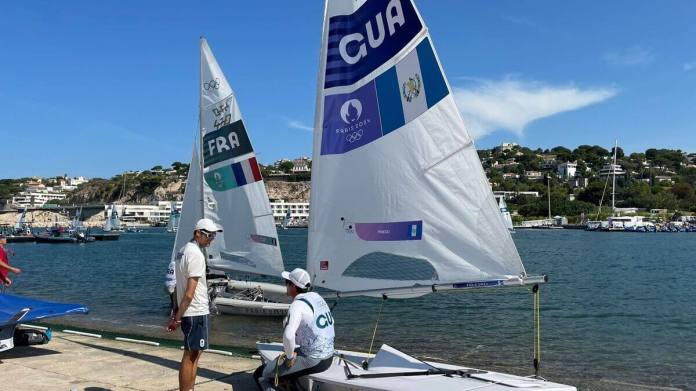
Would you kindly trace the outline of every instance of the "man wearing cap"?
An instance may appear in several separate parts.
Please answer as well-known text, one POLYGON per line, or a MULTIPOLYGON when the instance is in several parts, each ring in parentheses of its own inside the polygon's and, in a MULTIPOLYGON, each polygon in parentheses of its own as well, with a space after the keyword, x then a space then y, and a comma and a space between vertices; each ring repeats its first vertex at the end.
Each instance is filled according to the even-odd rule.
POLYGON ((21 274, 21 269, 11 266, 6 252, 5 250, 5 246, 7 242, 6 236, 0 233, 0 292, 4 291, 5 287, 12 285, 12 280, 8 276, 10 271, 16 274, 21 274))
POLYGON ((177 253, 175 266, 176 290, 178 309, 167 326, 168 331, 174 331, 180 324, 184 337, 184 351, 179 372, 179 390, 188 391, 194 388, 198 363, 203 350, 208 349, 208 338, 210 321, 209 316, 209 300, 207 291, 206 272, 206 262, 203 250, 211 244, 218 232, 222 232, 221 228, 211 220, 204 218, 196 223, 193 239, 189 242, 177 253))
POLYGON ((311 286, 309 274, 301 268, 297 268, 290 272, 285 271, 280 275, 285 279, 287 295, 294 298, 284 322, 285 327, 283 337, 284 354, 272 361, 261 366, 255 371, 254 376, 260 388, 264 391, 277 390, 276 377, 280 381, 292 383, 298 378, 309 374, 323 372, 329 368, 333 359, 335 334, 334 327, 334 320, 329 307, 322 297, 314 292, 308 292, 311 286), (296 343, 300 347, 295 349, 296 343))

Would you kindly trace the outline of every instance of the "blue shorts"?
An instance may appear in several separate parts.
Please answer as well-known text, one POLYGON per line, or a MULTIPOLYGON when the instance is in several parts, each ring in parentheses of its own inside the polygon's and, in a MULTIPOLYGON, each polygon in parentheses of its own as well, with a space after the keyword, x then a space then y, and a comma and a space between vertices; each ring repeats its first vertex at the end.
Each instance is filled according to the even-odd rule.
POLYGON ((208 349, 209 329, 210 322, 209 315, 199 315, 201 316, 182 317, 181 322, 181 329, 184 335, 184 349, 188 351, 199 351, 208 349))

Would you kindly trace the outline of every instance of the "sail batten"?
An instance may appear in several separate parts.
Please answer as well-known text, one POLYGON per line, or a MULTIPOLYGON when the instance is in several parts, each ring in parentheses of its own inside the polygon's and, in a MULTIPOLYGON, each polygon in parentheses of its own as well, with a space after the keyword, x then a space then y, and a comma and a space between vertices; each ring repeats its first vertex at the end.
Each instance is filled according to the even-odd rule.
POLYGON ((406 286, 436 286, 456 281, 503 281, 526 276, 520 257, 503 221, 480 162, 471 136, 465 127, 425 24, 411 0, 379 0, 369 1, 337 0, 326 2, 315 119, 310 224, 307 267, 316 285, 338 291, 378 292, 384 289, 402 289, 406 286), (392 278, 375 278, 378 267, 392 278))

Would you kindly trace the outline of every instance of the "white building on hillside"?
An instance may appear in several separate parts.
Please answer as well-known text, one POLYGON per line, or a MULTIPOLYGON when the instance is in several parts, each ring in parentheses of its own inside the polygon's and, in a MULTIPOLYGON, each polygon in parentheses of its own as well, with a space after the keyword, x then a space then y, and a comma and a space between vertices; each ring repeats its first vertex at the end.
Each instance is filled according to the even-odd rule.
POLYGON ((601 177, 605 177, 609 175, 624 176, 626 173, 619 164, 607 164, 600 169, 599 176, 601 177))
POLYGON ((293 164, 292 173, 310 172, 310 165, 311 159, 308 157, 304 156, 299 158, 292 161, 293 164))
MULTIPOLYGON (((160 201, 156 204, 145 205, 135 204, 116 204, 116 210, 120 217, 126 224, 133 223, 142 224, 163 223, 169 220, 171 209, 171 201, 160 201)), ((110 212, 111 204, 104 204, 104 216, 107 218, 110 212)), ((175 201, 175 208, 180 212, 183 203, 180 201, 175 201)))
POLYGON ((566 179, 575 177, 577 168, 577 163, 575 162, 566 162, 559 164, 557 167, 557 171, 558 175, 562 178, 566 178, 566 179))
POLYGON ((293 203, 282 200, 270 201, 271 207, 275 221, 279 223, 283 221, 289 210, 290 216, 293 219, 301 221, 307 221, 309 217, 309 202, 297 202, 293 203))
POLYGON ((38 189, 28 189, 21 192, 14 196, 11 201, 11 204, 21 208, 26 207, 40 207, 54 200, 61 200, 66 198, 66 194, 62 192, 56 191, 51 187, 45 187, 38 189))

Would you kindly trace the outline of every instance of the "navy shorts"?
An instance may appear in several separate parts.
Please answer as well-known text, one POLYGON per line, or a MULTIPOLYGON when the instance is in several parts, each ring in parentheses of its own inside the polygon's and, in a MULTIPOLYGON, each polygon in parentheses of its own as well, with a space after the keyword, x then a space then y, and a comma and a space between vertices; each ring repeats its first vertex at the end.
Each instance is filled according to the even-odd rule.
POLYGON ((182 317, 181 322, 181 329, 184 335, 184 349, 188 351, 199 351, 208 349, 209 329, 210 322, 209 315, 199 315, 201 316, 182 317))

